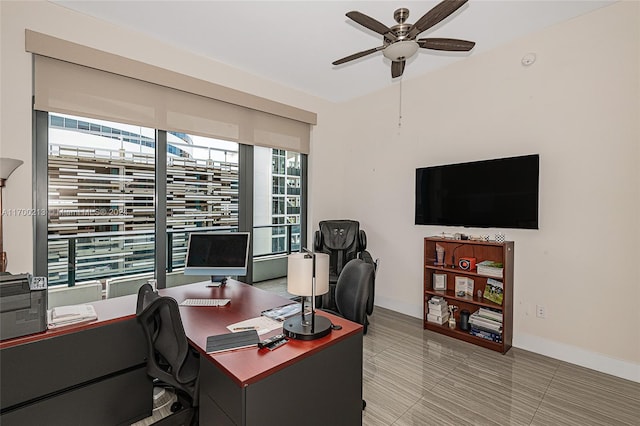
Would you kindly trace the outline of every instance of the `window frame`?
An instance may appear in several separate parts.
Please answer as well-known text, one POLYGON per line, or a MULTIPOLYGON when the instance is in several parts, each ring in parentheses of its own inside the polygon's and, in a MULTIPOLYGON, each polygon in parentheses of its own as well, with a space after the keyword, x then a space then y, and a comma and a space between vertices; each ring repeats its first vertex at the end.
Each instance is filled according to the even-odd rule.
MULTIPOLYGON (((166 218, 167 131, 156 129, 155 177, 156 181, 154 192, 155 236, 154 275, 156 276, 158 288, 166 288, 167 254, 166 218)), ((33 201, 36 211, 48 211, 48 146, 49 112, 34 109, 32 122, 33 128, 33 201)), ((253 146, 239 142, 238 149, 238 191, 239 195, 238 210, 238 230, 244 232, 253 232, 253 146)), ((48 225, 47 216, 43 215, 34 217, 34 273, 39 276, 48 276, 48 225)), ((308 155, 300 152, 301 164, 301 232, 302 246, 306 245, 307 217, 307 171, 308 155)), ((245 283, 252 284, 252 262, 249 262, 247 276, 241 278, 245 283)), ((76 284, 71 281, 70 286, 76 284)))

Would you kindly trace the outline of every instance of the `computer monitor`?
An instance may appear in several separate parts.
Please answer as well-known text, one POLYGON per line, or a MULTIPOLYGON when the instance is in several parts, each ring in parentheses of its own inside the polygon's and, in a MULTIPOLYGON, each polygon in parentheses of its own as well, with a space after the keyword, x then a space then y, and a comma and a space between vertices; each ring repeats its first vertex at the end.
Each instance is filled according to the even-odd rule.
POLYGON ((250 232, 211 232, 209 233, 190 233, 189 238, 184 273, 186 275, 210 275, 213 282, 225 282, 227 276, 246 276, 249 253, 249 246, 250 232))

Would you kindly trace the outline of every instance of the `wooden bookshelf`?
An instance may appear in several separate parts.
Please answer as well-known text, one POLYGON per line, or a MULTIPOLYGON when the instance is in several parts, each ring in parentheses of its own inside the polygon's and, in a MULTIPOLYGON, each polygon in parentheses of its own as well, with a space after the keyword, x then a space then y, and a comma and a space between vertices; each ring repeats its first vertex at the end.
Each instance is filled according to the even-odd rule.
POLYGON ((513 331, 513 275, 514 243, 510 241, 501 243, 490 241, 459 240, 436 237, 426 237, 424 241, 424 285, 423 315, 424 328, 436 332, 481 346, 498 352, 505 353, 511 348, 513 331), (482 307, 501 312, 503 316, 502 333, 502 342, 499 343, 475 336, 466 331, 460 329, 460 310, 467 310, 472 314, 482 307), (428 301, 432 296, 440 296, 444 298, 448 305, 453 305, 458 307, 454 315, 456 322, 456 326, 453 330, 447 323, 443 325, 427 321, 428 301), (487 260, 503 263, 503 273, 502 278, 479 274, 476 269, 468 270, 460 269, 458 263, 461 258, 475 258, 477 263, 487 260), (487 281, 490 277, 503 283, 503 299, 501 305, 483 297, 487 281), (455 276, 471 278, 474 282, 473 295, 457 296, 455 290, 455 276), (446 274, 446 289, 438 290, 433 288, 433 274, 446 274), (444 264, 436 264, 436 244, 444 248, 444 264), (481 291, 482 296, 478 296, 477 291, 481 291))

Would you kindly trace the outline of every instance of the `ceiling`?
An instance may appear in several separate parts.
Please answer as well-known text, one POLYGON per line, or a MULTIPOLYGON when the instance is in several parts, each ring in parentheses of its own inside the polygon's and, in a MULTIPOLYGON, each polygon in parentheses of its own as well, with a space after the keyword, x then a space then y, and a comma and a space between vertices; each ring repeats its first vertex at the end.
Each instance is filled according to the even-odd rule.
MULTIPOLYGON (((379 52, 339 66, 332 66, 333 61, 351 54, 382 45, 381 36, 355 23, 344 15, 348 11, 357 10, 389 26, 394 26, 393 11, 402 6, 410 10, 409 23, 413 23, 439 1, 177 1, 50 0, 57 4, 141 33, 181 48, 330 101, 343 101, 382 89, 400 79, 391 79, 390 62, 379 52)), ((408 61, 402 79, 411 79, 452 63, 491 49, 517 38, 607 5, 614 1, 574 0, 569 1, 527 0, 471 0, 443 22, 418 36, 456 38, 476 41, 476 46, 470 53, 438 52, 422 49, 408 61)))

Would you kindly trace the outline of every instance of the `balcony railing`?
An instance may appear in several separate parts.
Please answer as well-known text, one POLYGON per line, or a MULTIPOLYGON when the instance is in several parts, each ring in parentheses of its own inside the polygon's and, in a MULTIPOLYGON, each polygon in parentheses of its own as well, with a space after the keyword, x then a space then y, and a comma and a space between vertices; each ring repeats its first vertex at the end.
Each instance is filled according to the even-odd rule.
MULTIPOLYGON (((122 232, 100 232, 66 235, 48 235, 48 269, 49 285, 64 285, 73 286, 78 282, 89 280, 96 280, 143 273, 153 272, 155 267, 155 237, 153 229, 122 232)), ((253 250, 253 258, 289 253, 300 250, 300 224, 284 224, 282 225, 267 225, 254 227, 252 240, 253 250), (285 235, 286 246, 283 250, 273 251, 272 238, 280 238, 285 235)), ((167 273, 184 267, 189 236, 190 232, 223 231, 237 231, 237 227, 200 227, 187 229, 170 229, 166 231, 167 251, 167 273)))

